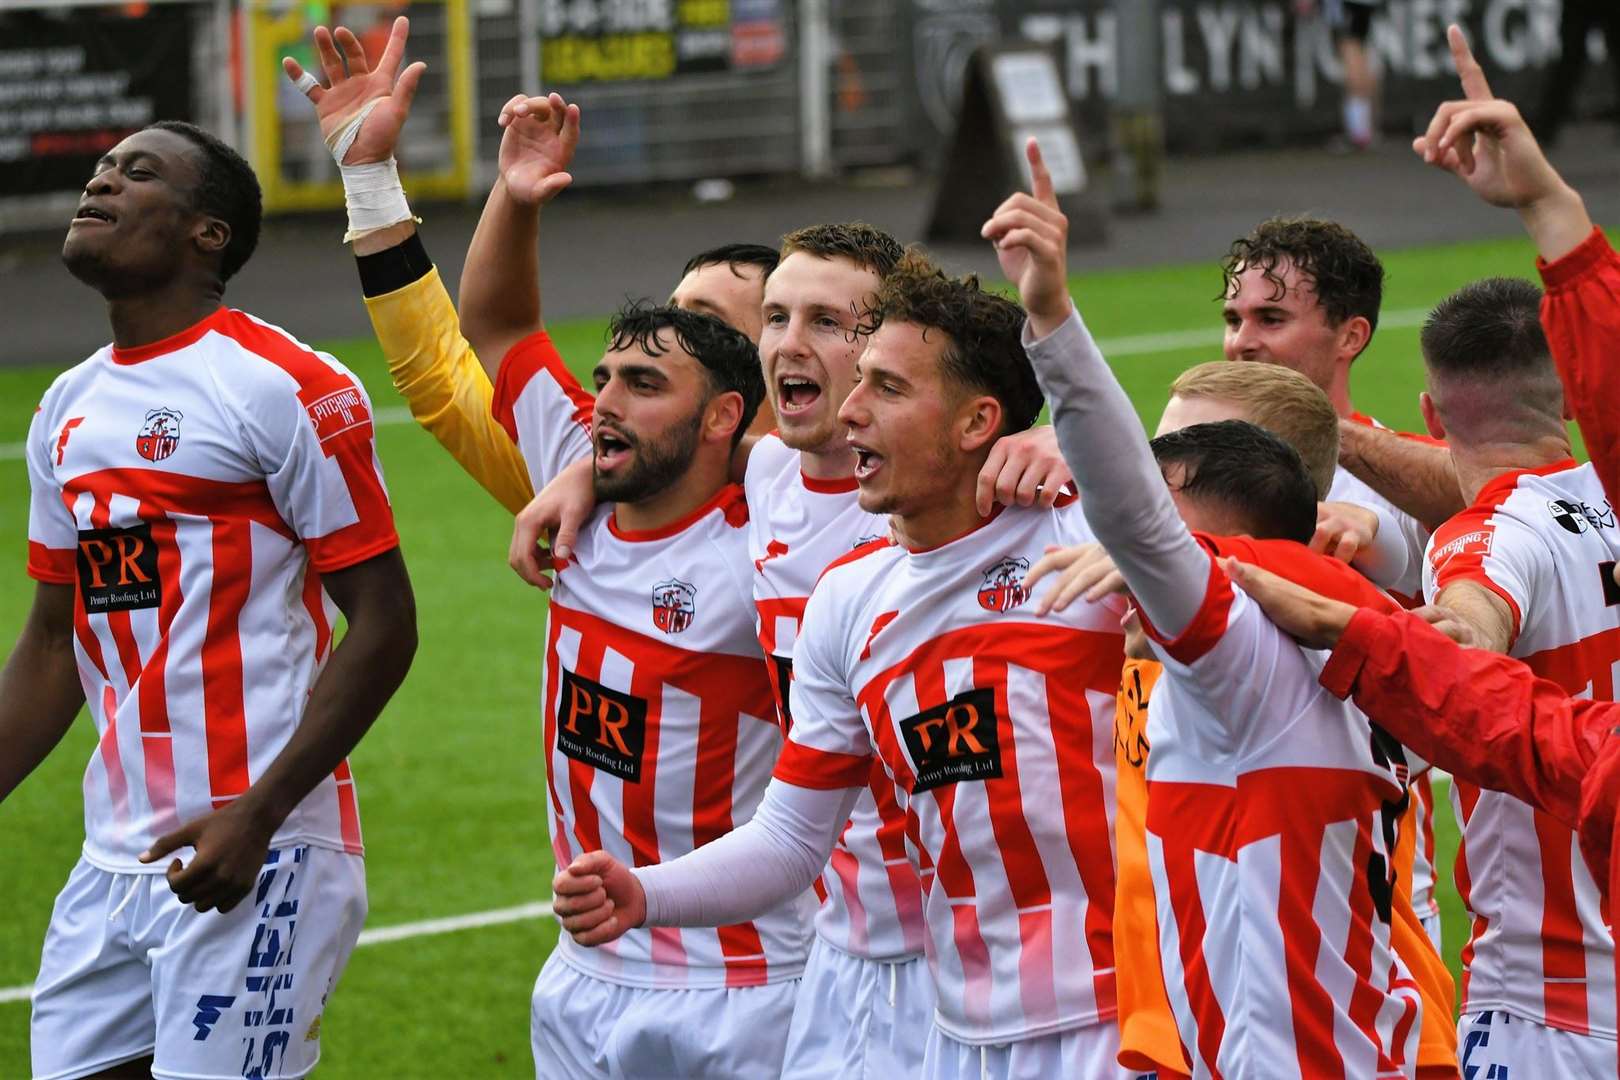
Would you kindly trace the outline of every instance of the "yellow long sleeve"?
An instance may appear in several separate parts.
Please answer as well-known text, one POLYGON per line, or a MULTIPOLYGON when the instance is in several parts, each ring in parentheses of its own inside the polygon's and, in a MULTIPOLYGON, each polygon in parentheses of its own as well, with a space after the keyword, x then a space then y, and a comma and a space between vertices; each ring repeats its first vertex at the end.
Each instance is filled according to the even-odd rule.
POLYGON ((494 421, 491 411, 493 386, 468 342, 461 336, 458 316, 436 268, 407 286, 365 301, 377 337, 384 351, 393 385, 406 401, 415 420, 439 442, 475 481, 515 515, 535 495, 524 461, 508 434, 494 421))

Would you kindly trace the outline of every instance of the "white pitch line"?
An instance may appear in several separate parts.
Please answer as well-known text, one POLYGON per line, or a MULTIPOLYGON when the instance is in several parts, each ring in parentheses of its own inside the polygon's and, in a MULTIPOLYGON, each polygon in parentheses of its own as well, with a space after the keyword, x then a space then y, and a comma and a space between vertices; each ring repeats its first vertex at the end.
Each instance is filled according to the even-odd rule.
MULTIPOLYGON (((1101 341, 1097 344, 1105 357, 1141 356, 1168 353, 1192 348, 1211 347, 1222 344, 1224 333, 1220 327, 1208 327, 1200 329, 1128 336, 1101 341)), ((1421 326, 1428 313, 1427 309, 1408 309, 1385 313, 1380 319, 1380 327, 1409 328, 1421 326)), ((381 427, 411 422, 413 417, 407 407, 388 407, 375 410, 375 423, 381 427)), ((0 462, 23 460, 25 443, 0 444, 0 462)))
MULTIPOLYGON (((357 946, 363 947, 409 939, 505 924, 546 917, 552 914, 552 903, 548 900, 457 916, 433 919, 362 931, 357 946)), ((0 1005, 30 1001, 32 988, 31 984, 0 989, 0 1005)))

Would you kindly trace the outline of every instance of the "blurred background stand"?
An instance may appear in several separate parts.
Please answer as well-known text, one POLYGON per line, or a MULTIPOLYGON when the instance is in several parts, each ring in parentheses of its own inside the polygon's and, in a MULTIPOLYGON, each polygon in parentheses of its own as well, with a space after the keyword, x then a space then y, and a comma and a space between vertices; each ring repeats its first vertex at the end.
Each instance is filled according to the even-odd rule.
POLYGON ((1112 111, 1112 155, 1116 188, 1114 210, 1122 212, 1152 212, 1160 207, 1165 150, 1163 110, 1164 65, 1161 44, 1160 0, 1113 0, 1118 29, 1117 89, 1112 111))

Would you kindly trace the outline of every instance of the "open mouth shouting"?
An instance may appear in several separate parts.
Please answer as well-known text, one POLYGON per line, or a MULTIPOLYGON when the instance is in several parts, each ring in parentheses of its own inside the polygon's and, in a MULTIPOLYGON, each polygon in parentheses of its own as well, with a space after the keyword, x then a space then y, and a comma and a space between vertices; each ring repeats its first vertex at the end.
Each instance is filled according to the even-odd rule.
POLYGON ((885 460, 882 455, 871 449, 851 440, 848 445, 855 452, 856 458, 855 476, 858 482, 864 482, 872 478, 882 467, 885 460))
POLYGON ((630 437, 612 429, 598 427, 594 435, 595 452, 594 466, 597 471, 610 472, 624 463, 630 456, 634 447, 634 442, 630 437))
POLYGON ((777 410, 779 417, 786 416, 790 417, 802 414, 812 408, 822 395, 822 388, 817 382, 806 376, 795 374, 780 376, 777 380, 777 410))

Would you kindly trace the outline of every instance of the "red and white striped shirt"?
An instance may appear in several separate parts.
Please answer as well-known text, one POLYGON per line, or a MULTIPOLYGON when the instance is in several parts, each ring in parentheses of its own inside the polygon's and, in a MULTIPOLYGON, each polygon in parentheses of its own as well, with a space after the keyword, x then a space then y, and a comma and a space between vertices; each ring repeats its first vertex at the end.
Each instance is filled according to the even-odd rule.
POLYGON ((875 752, 907 812, 908 839, 935 870, 925 898, 926 949, 938 994, 937 1023, 949 1037, 972 1044, 997 1044, 1114 1020, 1116 1013, 1111 927, 1114 883, 1112 712, 1123 659, 1118 607, 1081 603, 1041 620, 1031 614, 1023 579, 1048 546, 1089 542, 1093 537, 1076 503, 1053 510, 1006 508, 978 529, 938 548, 912 553, 885 540, 872 543, 830 567, 810 598, 794 658, 794 727, 776 774, 782 781, 813 789, 864 786, 875 752))
MULTIPOLYGON (((782 745, 768 673, 757 638, 748 556, 747 508, 741 487, 729 485, 683 520, 651 533, 620 529, 611 506, 602 506, 586 524, 552 591, 542 701, 550 832, 558 866, 589 850, 605 850, 630 867, 670 861, 725 834, 753 816, 782 745)), ((799 977, 807 951, 814 898, 808 893, 756 920, 723 928, 641 928, 599 948, 581 948, 565 935, 558 946, 567 962, 595 977, 626 985, 673 988, 762 985, 799 977)), ((591 454, 588 424, 593 405, 542 332, 520 342, 504 357, 496 384, 494 414, 516 439, 538 491, 563 467, 591 454)))
MULTIPOLYGON (((1464 950, 1463 1010, 1501 1010, 1551 1027, 1613 1039, 1616 1035, 1614 938, 1573 832, 1514 798, 1457 781, 1452 796, 1464 832, 1455 872, 1459 891, 1473 918, 1470 939, 1464 950)), ((1567 460, 1542 469, 1510 472, 1487 483, 1469 508, 1443 525, 1431 541, 1425 568, 1425 590, 1431 600, 1450 584, 1467 581, 1491 590, 1511 608, 1515 636, 1509 654, 1574 695, 1612 701, 1620 665, 1620 592, 1613 584, 1612 569, 1620 554, 1620 529, 1593 467, 1567 460)))
POLYGON ((1422 1005, 1418 988, 1390 946, 1393 848, 1406 779, 1400 748, 1356 711, 1325 692, 1315 681, 1325 655, 1306 651, 1278 630, 1212 559, 1203 605, 1176 641, 1155 640, 1166 670, 1155 689, 1149 723, 1147 828, 1166 988, 1195 1076, 1408 1077, 1414 1074, 1422 1005))
MULTIPOLYGON (((242 312, 222 308, 195 326, 160 342, 134 349, 104 348, 53 382, 33 419, 26 449, 31 488, 28 573, 40 582, 76 585, 75 650, 86 701, 100 738, 84 777, 87 860, 113 872, 163 872, 136 859, 157 837, 236 798, 262 774, 291 738, 331 644, 335 610, 321 588, 320 573, 349 567, 399 546, 374 446, 369 398, 343 365, 242 312)), ((271 839, 272 846, 305 843, 359 853, 363 847, 353 782, 346 761, 295 808, 271 839)))
MULTIPOLYGON (((784 732, 790 727, 792 652, 809 594, 827 566, 856 547, 889 536, 888 518, 860 510, 856 478, 817 480, 802 474, 800 454, 768 434, 751 451, 744 483, 750 510, 750 540, 760 641, 769 660, 784 732)), ((882 765, 874 761, 867 784, 837 842, 817 888, 824 898, 815 920, 816 933, 841 950, 862 958, 890 960, 924 952, 923 883, 906 847, 904 814, 882 765)))

